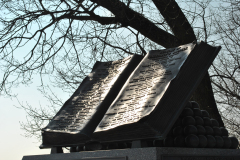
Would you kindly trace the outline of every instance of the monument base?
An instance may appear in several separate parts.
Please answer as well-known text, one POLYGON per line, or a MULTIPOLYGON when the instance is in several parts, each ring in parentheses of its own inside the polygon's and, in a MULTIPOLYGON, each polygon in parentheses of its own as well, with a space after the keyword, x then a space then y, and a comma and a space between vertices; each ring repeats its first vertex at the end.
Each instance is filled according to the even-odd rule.
POLYGON ((90 151, 71 153, 60 153, 56 154, 42 155, 24 156, 22 160, 240 160, 240 150, 236 149, 220 149, 202 148, 204 149, 198 148, 178 148, 172 147, 170 148, 151 147, 147 148, 142 148, 124 149, 106 150, 94 151, 90 151))

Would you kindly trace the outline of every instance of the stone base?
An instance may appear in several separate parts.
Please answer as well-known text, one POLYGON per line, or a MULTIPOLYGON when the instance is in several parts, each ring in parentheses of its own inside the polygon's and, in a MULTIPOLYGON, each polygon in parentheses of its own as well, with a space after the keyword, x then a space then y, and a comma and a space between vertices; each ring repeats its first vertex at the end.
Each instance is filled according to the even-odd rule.
POLYGON ((90 151, 71 153, 63 153, 44 155, 24 156, 22 160, 240 160, 240 150, 236 149, 214 149, 206 148, 202 149, 198 148, 173 148, 175 147, 168 148, 152 147, 147 148, 143 148, 125 149, 107 150, 95 151, 90 151))

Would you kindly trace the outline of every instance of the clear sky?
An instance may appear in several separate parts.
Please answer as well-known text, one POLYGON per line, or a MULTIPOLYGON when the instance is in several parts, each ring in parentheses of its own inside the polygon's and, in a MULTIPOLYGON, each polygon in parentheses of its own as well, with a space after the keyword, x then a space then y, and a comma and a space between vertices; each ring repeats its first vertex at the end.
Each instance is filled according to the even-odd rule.
MULTIPOLYGON (((17 99, 12 99, 4 97, 0 94, 0 124, 1 130, 0 135, 1 139, 0 152, 0 160, 21 160, 24 155, 33 155, 46 154, 50 154, 50 149, 39 149, 40 144, 42 143, 35 138, 28 138, 24 137, 25 131, 21 129, 20 122, 26 122, 26 114, 24 110, 14 106, 19 106, 17 99)), ((37 90, 40 83, 39 75, 34 75, 33 77, 32 84, 28 86, 21 85, 16 88, 12 88, 12 94, 18 94, 18 100, 26 105, 26 102, 32 106, 37 108, 41 105, 42 106, 47 106, 48 103, 46 98, 37 90)), ((17 59, 22 59, 26 54, 29 49, 29 46, 34 46, 34 42, 30 42, 30 43, 14 52, 17 59)), ((60 92, 57 90, 58 95, 65 101, 69 98, 69 93, 60 92)), ((2 80, 3 72, 0 67, 0 80, 2 80)))
MULTIPOLYGON (((20 129, 20 125, 19 122, 26 122, 26 115, 24 110, 13 107, 16 105, 17 107, 18 103, 17 100, 13 100, 6 98, 0 96, 1 107, 0 108, 0 122, 1 130, 0 135, 1 139, 0 152, 0 160, 21 160, 24 155, 33 155, 46 154, 50 154, 50 149, 39 149, 41 142, 37 141, 37 139, 33 138, 28 138, 24 137, 24 131, 20 129)), ((22 86, 18 88, 13 90, 14 92, 19 94, 18 98, 22 102, 28 101, 31 105, 36 106, 34 105, 40 106, 38 104, 45 105, 47 102, 37 90, 37 88, 34 84, 28 87, 24 87, 22 86)), ((63 93, 59 93, 64 97, 64 95, 66 99, 69 98, 67 94, 63 93)))

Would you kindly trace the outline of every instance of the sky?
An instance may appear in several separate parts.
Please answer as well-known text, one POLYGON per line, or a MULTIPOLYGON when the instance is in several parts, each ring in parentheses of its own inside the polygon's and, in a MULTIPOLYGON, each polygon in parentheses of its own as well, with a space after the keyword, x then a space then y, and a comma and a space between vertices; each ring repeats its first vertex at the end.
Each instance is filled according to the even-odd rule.
MULTIPOLYGON (((20 160, 25 155, 31 155, 50 154, 50 149, 38 149, 41 143, 35 138, 28 138, 24 137, 24 130, 20 129, 20 122, 26 122, 26 115, 24 110, 17 108, 18 104, 17 100, 11 100, 10 98, 0 97, 1 106, 0 109, 1 132, 0 133, 1 140, 0 151, 0 159, 5 160, 20 160)), ((45 105, 46 101, 42 96, 37 90, 37 86, 33 84, 28 87, 22 87, 14 89, 14 93, 19 93, 19 99, 22 103, 28 101, 32 105, 39 105, 40 102, 42 106, 45 105)), ((66 94, 62 93, 63 97, 66 94)), ((66 97, 67 100, 67 94, 66 97)))
MULTIPOLYGON (((17 94, 18 100, 13 98, 14 99, 0 95, 0 105, 1 103, 0 112, 0 126, 2 129, 0 133, 0 137, 2 138, 1 142, 0 151, 0 160, 21 160, 24 155, 31 155, 50 154, 50 149, 39 149, 41 142, 37 138, 31 137, 26 137, 24 136, 26 132, 21 128, 20 122, 26 122, 26 113, 23 109, 19 109, 19 101, 23 104, 27 103, 34 107, 38 108, 40 105, 44 107, 49 105, 48 101, 43 96, 38 90, 38 86, 40 86, 41 82, 38 75, 33 75, 32 83, 27 86, 25 85, 20 85, 15 88, 11 88, 11 94, 17 94)), ((27 46, 17 50, 16 57, 22 58, 23 55, 25 55, 27 47, 31 46, 35 43, 30 42, 27 46)), ((59 97, 65 102, 69 97, 69 93, 60 92, 56 89, 52 92, 56 92, 59 97)), ((2 78, 3 74, 3 70, 0 70, 0 77, 2 78)))

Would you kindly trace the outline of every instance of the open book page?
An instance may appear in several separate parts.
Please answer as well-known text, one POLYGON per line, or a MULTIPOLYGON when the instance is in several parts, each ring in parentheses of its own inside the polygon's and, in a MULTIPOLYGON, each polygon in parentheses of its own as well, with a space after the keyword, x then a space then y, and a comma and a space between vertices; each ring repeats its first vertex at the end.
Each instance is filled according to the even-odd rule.
POLYGON ((147 54, 138 66, 131 75, 125 84, 115 100, 109 108, 104 117, 100 123, 95 131, 96 132, 106 131, 116 127, 137 122, 144 117, 149 115, 155 108, 158 103, 161 99, 168 87, 172 80, 175 78, 188 56, 195 46, 195 44, 191 43, 174 48, 168 49, 163 50, 151 51, 147 54))
POLYGON ((143 57, 138 55, 133 55, 121 60, 114 61, 110 62, 97 62, 93 68, 92 72, 85 78, 79 87, 75 92, 63 106, 60 110, 48 125, 48 126, 43 129, 43 144, 47 144, 51 145, 63 143, 68 144, 75 143, 79 143, 75 136, 75 140, 70 135, 78 135, 77 139, 78 138, 81 142, 81 133, 83 140, 90 136, 97 126, 112 102, 116 98, 117 94, 120 90, 131 73, 139 63, 143 57), (62 140, 62 142, 59 142, 60 138, 62 140), (72 139, 71 141, 68 139, 72 139))

